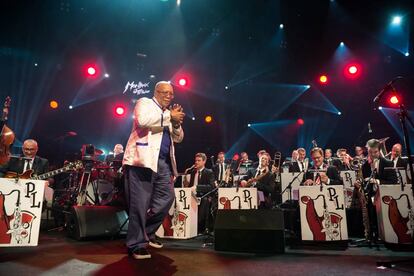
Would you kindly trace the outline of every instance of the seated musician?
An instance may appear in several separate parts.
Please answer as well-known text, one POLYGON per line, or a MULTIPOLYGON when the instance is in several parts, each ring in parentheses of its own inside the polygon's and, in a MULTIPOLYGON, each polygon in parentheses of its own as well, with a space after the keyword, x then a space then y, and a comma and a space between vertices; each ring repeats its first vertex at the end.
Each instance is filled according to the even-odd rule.
POLYGON ((402 168, 407 169, 408 163, 408 159, 407 157, 403 157, 401 153, 402 153, 402 148, 401 144, 397 143, 398 144, 393 145, 390 157, 390 159, 394 164, 394 168, 402 168))
POLYGON ((292 162, 289 169, 289 172, 299 172, 306 171, 308 167, 308 160, 306 157, 306 150, 303 148, 298 148, 297 150, 298 154, 298 158, 297 158, 296 162, 292 162))
POLYGON ((341 148, 337 150, 337 156, 339 159, 334 161, 333 163, 334 167, 335 165, 339 171, 342 171, 351 170, 351 166, 350 161, 351 163, 352 159, 347 152, 347 150, 343 148, 341 148))
POLYGON ((241 152, 239 161, 237 169, 237 173, 241 175, 245 175, 250 168, 251 168, 253 163, 251 159, 250 161, 248 154, 245 152, 241 152))
POLYGON ((273 165, 272 169, 269 169, 270 159, 270 155, 267 153, 261 155, 259 166, 257 168, 251 169, 247 172, 247 174, 242 180, 240 184, 241 187, 256 187, 258 191, 262 192, 264 196, 264 201, 260 203, 261 207, 270 208, 271 206, 271 195, 274 191, 275 188, 274 175, 276 169, 273 165))
POLYGON ((343 182, 336 167, 334 166, 329 166, 324 163, 324 153, 322 149, 318 147, 316 147, 311 150, 311 157, 313 161, 313 166, 309 168, 309 170, 305 173, 303 178, 302 185, 308 186, 325 184, 323 185, 342 185, 343 182))
POLYGON ((358 159, 365 159, 364 151, 363 147, 359 146, 356 146, 355 149, 355 155, 354 160, 355 158, 358 159))
MULTIPOLYGON (((197 196, 198 197, 202 196, 207 192, 215 188, 215 180, 213 171, 204 167, 207 159, 206 154, 202 153, 198 153, 195 155, 195 159, 194 168, 190 172, 190 182, 185 181, 184 184, 185 187, 191 187, 193 196, 197 196), (200 195, 200 190, 202 192, 200 195)), ((213 223, 210 216, 210 211, 211 207, 214 202, 212 195, 202 198, 200 204, 198 208, 198 232, 202 233, 206 230, 211 230, 213 223)))
MULTIPOLYGON (((36 155, 38 151, 38 143, 32 139, 28 139, 24 141, 22 148, 23 156, 19 157, 11 157, 8 163, 1 167, 0 172, 0 177, 6 177, 7 172, 11 172, 19 174, 19 175, 29 170, 32 170, 34 175, 40 175, 49 172, 49 161, 36 155)), ((49 185, 49 181, 52 181, 54 179, 49 179, 46 183, 46 185, 49 185)))
POLYGON ((216 164, 212 167, 215 176, 215 180, 220 184, 224 182, 226 177, 227 170, 230 169, 230 164, 227 164, 225 158, 225 153, 223 152, 219 152, 217 156, 217 159, 216 164))
POLYGON ((108 154, 105 158, 105 160, 106 164, 110 166, 115 167, 118 169, 122 166, 122 162, 124 154, 123 146, 120 144, 116 144, 114 147, 113 152, 112 154, 108 154))
POLYGON ((266 154, 267 154, 266 150, 262 149, 263 150, 259 150, 257 154, 257 161, 253 162, 252 167, 257 168, 260 162, 261 155, 266 154))
POLYGON ((332 157, 332 150, 330 149, 325 149, 324 156, 324 163, 329 166, 333 166, 334 160, 332 157))

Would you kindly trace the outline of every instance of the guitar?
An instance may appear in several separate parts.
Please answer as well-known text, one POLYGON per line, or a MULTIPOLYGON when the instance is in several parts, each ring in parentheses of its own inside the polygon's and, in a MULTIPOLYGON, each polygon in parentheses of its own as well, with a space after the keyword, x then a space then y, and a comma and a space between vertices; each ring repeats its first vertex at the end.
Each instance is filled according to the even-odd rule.
POLYGON ((81 161, 74 161, 76 162, 71 162, 67 164, 63 167, 56 170, 51 171, 37 176, 33 174, 33 170, 28 170, 21 174, 19 174, 15 172, 7 172, 5 176, 3 177, 8 178, 16 178, 25 179, 40 180, 44 180, 52 177, 58 174, 69 171, 75 171, 79 170, 83 168, 83 165, 81 161))

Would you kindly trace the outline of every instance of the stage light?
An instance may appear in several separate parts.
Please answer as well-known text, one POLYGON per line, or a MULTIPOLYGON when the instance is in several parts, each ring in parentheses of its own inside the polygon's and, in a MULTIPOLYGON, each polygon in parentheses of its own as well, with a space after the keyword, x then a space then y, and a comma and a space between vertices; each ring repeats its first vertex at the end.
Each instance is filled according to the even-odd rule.
POLYGON ((71 105, 69 105, 69 109, 73 109, 73 106, 71 105))
POLYGON ((119 117, 123 116, 125 113, 125 107, 121 106, 120 107, 119 105, 115 107, 115 115, 117 115, 119 117))
POLYGON ((281 29, 285 28, 284 27, 284 24, 280 24, 279 27, 281 29))
POLYGON ((178 82, 179 85, 183 87, 186 86, 187 86, 188 82, 186 78, 180 78, 178 82))
POLYGON ((304 125, 304 120, 300 118, 298 120, 297 118, 297 123, 300 125, 304 125))
POLYGON ((347 76, 349 78, 356 78, 360 75, 361 71, 361 69, 360 65, 355 63, 351 63, 346 66, 344 71, 346 77, 347 76))
POLYGON ((211 123, 213 119, 212 116, 209 115, 205 117, 205 122, 207 123, 211 123))
POLYGON ((391 104, 395 105, 399 103, 399 98, 395 95, 393 95, 389 100, 391 104))
POLYGON ((58 107, 58 102, 54 100, 50 101, 50 107, 53 109, 57 109, 58 107))
POLYGON ((378 109, 381 110, 384 108, 381 106, 379 106, 378 109))
POLYGON ((192 119, 194 122, 196 118, 194 117, 192 117, 192 119))
POLYGON ((407 57, 410 55, 409 51, 408 53, 407 51, 404 55, 407 57))
POLYGON ((34 66, 37 67, 38 65, 38 63, 34 63, 34 66))
POLYGON ((307 85, 305 86, 307 90, 308 89, 312 86, 310 85, 307 85))
POLYGON ((225 86, 224 89, 227 90, 230 88, 227 86, 225 86))
POLYGON ((109 78, 110 75, 107 73, 105 73, 104 76, 105 78, 109 78))
POLYGON ((181 0, 177 0, 176 2, 177 6, 180 6, 181 2, 181 0))
POLYGON ((251 126, 250 122, 249 124, 246 125, 250 128, 251 126))
POLYGON ((343 114, 339 111, 336 113, 339 115, 343 114))
POLYGON ((319 78, 319 82, 322 84, 327 84, 328 80, 328 77, 325 75, 321 75, 319 78))
POLYGON ((395 25, 400 25, 402 20, 402 17, 400 16, 394 16, 392 20, 392 24, 395 25))
POLYGON ((90 76, 94 76, 96 73, 96 68, 92 66, 89 66, 87 69, 87 74, 90 76))
POLYGON ((345 46, 344 42, 340 42, 340 46, 343 46, 341 47, 345 46))

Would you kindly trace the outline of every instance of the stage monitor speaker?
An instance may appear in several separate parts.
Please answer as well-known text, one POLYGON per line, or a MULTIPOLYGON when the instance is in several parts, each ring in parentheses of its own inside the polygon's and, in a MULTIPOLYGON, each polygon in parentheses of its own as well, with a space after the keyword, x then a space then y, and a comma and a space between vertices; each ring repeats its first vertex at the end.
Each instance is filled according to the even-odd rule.
POLYGON ((284 224, 284 220, 283 211, 279 210, 268 210, 256 209, 254 210, 218 210, 214 229, 215 243, 215 250, 222 251, 256 253, 285 253, 284 224))
POLYGON ((68 217, 67 226, 68 236, 77 240, 81 240, 90 238, 111 237, 120 233, 126 233, 128 226, 128 216, 125 210, 116 207, 108 206, 73 206, 71 213, 68 217))

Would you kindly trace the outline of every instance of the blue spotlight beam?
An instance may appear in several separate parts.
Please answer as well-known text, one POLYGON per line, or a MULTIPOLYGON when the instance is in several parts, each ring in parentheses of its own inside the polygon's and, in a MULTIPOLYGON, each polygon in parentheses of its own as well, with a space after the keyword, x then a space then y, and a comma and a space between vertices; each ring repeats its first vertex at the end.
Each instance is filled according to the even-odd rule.
POLYGON ((317 89, 312 89, 312 90, 300 99, 297 102, 298 105, 304 106, 309 108, 323 111, 339 115, 341 115, 341 113, 329 99, 317 89))

